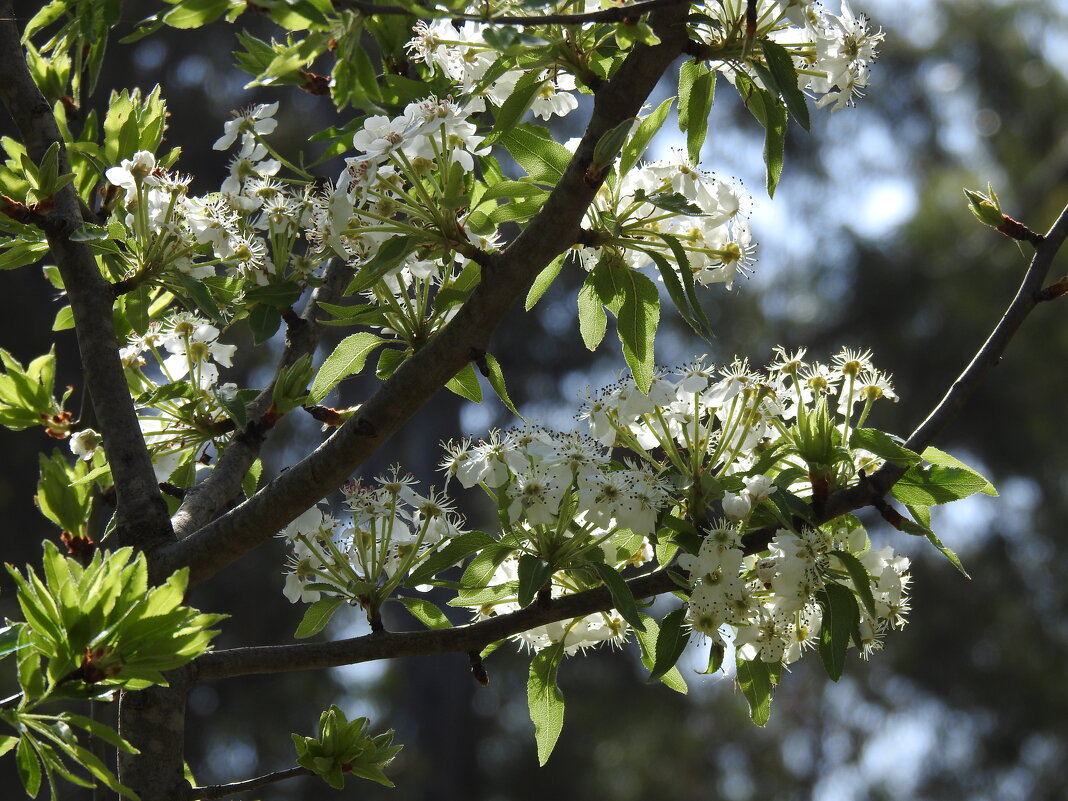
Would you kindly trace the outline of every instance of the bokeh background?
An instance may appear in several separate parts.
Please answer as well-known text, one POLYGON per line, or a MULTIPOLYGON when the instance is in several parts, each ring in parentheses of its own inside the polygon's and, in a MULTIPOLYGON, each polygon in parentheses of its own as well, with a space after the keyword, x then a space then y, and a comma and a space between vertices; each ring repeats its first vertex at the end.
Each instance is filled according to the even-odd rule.
MULTIPOLYGON (((868 664, 853 656, 841 681, 830 684, 814 656, 793 667, 776 693, 770 724, 759 730, 748 721, 744 700, 726 678, 695 675, 702 665, 700 648, 683 658, 691 689, 686 697, 647 682, 634 653, 595 653, 566 661, 559 678, 568 703, 564 733, 548 766, 539 770, 525 703, 526 659, 509 646, 489 659, 490 686, 476 686, 463 655, 273 677, 250 677, 200 685, 190 695, 188 758, 201 783, 232 781, 293 764, 288 732, 312 732, 320 710, 332 702, 396 731, 405 748, 390 771, 396 790, 351 783, 347 797, 503 801, 558 799, 845 800, 852 799, 1061 799, 1066 792, 1063 766, 1068 755, 1068 481, 1068 445, 1064 440, 1068 330, 1061 302, 1037 309, 991 377, 938 444, 984 470, 1002 493, 958 503, 934 518, 944 541, 958 552, 973 578, 966 582, 933 548, 873 523, 873 537, 911 554, 914 572, 912 621, 868 664)), ((960 187, 994 184, 1007 210, 1038 230, 1045 230, 1068 199, 1068 7, 1039 0, 867 0, 856 5, 887 32, 867 97, 854 110, 815 114, 812 134, 791 130, 786 171, 774 204, 764 196, 759 129, 721 81, 704 166, 743 179, 757 199, 751 220, 761 251, 754 276, 705 295, 717 338, 700 343, 668 313, 658 340, 658 358, 668 365, 706 351, 717 361, 743 354, 762 365, 774 344, 807 347, 822 359, 844 345, 874 349, 878 365, 894 372, 901 402, 879 411, 879 425, 904 434, 921 421, 1002 313, 1027 262, 1015 244, 976 224, 966 209, 960 187)), ((133 45, 114 43, 93 106, 106 107, 106 88, 163 85, 171 113, 168 143, 183 146, 181 168, 197 176, 197 192, 219 185, 226 160, 210 146, 232 107, 283 98, 276 144, 291 154, 306 144, 307 131, 333 122, 328 103, 287 89, 245 91, 246 77, 232 68, 233 31, 215 27, 195 32, 166 31, 133 45)), ((614 346, 589 355, 578 343, 572 270, 529 315, 518 309, 493 342, 522 413, 568 427, 581 387, 606 381, 622 363, 614 346)), ((195 591, 193 604, 232 615, 218 647, 289 641, 302 612, 281 596, 283 550, 274 542, 195 591)), ((38 558, 41 539, 55 534, 33 508, 37 453, 55 444, 34 433, 0 431, 0 558, 15 565, 38 558)), ((474 406, 442 392, 364 472, 371 476, 393 462, 432 482, 439 440, 513 422, 500 405, 474 406)), ((59 305, 37 267, 4 274, 0 303, 0 345, 26 361, 50 347, 49 324, 59 305)), ((269 469, 280 470, 321 437, 315 425, 291 420, 280 429, 269 469)), ((249 796, 270 801, 335 797, 321 784, 298 779, 249 796)), ((70 333, 58 337, 61 379, 77 384, 78 358, 70 333)), ((270 355, 243 344, 249 383, 262 379, 270 355)), ((21 798, 11 759, 0 760, 0 798, 21 798)), ((17 615, 7 574, 0 578, 0 614, 17 615)), ((369 388, 353 380, 338 404, 357 403, 369 388)), ((363 631, 357 620, 339 621, 329 634, 346 637, 363 631)), ((564 138, 578 134, 578 112, 560 130, 564 138)), ((24 1, 17 12, 27 18, 39 4, 24 1)), ((127 3, 131 24, 145 10, 127 3)), ((1063 255, 1054 274, 1068 271, 1063 255)))

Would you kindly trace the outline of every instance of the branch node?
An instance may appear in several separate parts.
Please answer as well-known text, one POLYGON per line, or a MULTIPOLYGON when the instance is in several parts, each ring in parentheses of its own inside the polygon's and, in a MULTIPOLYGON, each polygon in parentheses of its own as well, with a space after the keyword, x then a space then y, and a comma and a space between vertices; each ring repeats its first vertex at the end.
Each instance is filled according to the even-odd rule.
POLYGON ((486 357, 488 353, 483 349, 472 347, 469 350, 469 358, 476 366, 481 374, 485 377, 490 377, 490 368, 486 357))
POLYGON ((377 431, 374 425, 366 418, 361 416, 356 421, 354 425, 354 431, 357 436, 372 438, 377 437, 377 431))
POLYGON ((1038 291, 1035 295, 1035 301, 1038 302, 1050 301, 1060 297, 1068 293, 1068 276, 1062 276, 1050 285, 1038 291))
POLYGON ((489 675, 484 666, 480 653, 477 651, 471 651, 468 653, 472 675, 477 683, 483 687, 488 686, 490 680, 489 675))
POLYGON ((1025 225, 1014 219, 1006 215, 1002 215, 1002 222, 995 227, 997 231, 1010 238, 1019 241, 1025 241, 1030 243, 1037 248, 1044 240, 1044 236, 1032 230, 1025 225))

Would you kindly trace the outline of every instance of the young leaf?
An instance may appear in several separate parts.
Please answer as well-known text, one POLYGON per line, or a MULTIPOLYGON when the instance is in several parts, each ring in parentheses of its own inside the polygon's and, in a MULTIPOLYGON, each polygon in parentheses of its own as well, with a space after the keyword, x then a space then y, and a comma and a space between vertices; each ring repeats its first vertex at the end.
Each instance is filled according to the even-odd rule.
POLYGON ((532 660, 528 677, 527 689, 529 714, 535 728, 539 765, 545 765, 562 731, 565 705, 563 695, 558 686, 556 676, 563 653, 563 644, 561 643, 539 651, 532 660))
POLYGON ((717 73, 709 69, 706 65, 696 62, 687 62, 694 65, 696 74, 694 76, 692 86, 685 100, 682 99, 680 85, 680 129, 687 133, 687 153, 690 160, 695 164, 699 163, 703 146, 707 136, 709 117, 713 106, 717 73))
POLYGON ((508 393, 504 377, 498 361, 493 355, 487 353, 485 358, 488 369, 488 375, 486 376, 491 386, 507 409, 513 413, 516 417, 521 417, 513 403, 508 393))
POLYGON ((873 593, 871 587, 871 577, 860 561, 851 553, 835 550, 830 553, 837 558, 847 570, 866 610, 872 619, 876 619, 877 617, 873 593))
POLYGON ((934 465, 955 467, 966 470, 985 481, 985 485, 980 491, 987 495, 996 497, 998 494, 992 483, 984 477, 978 472, 955 457, 939 449, 932 446, 928 446, 921 455, 924 460, 934 465))
POLYGON ((622 149, 617 172, 621 177, 629 172, 642 156, 653 138, 663 125, 667 117, 674 98, 668 98, 651 114, 644 118, 635 129, 633 134, 622 149))
POLYGON ((779 93, 782 97, 790 113, 805 130, 809 130, 810 126, 809 114, 804 93, 799 89, 797 72, 789 52, 782 45, 765 38, 761 44, 769 72, 779 93))
POLYGON ((990 485, 986 479, 971 469, 937 464, 912 466, 891 490, 894 497, 905 504, 920 506, 931 506, 951 502, 985 490, 990 485))
POLYGON ((398 597, 394 599, 400 602, 415 618, 429 629, 444 629, 453 627, 451 623, 442 611, 434 604, 428 600, 418 597, 398 597))
POLYGON ((386 341, 368 332, 360 332, 344 338, 321 366, 312 384, 308 400, 309 404, 318 404, 345 378, 361 371, 369 354, 386 341))
POLYGON ((524 307, 526 311, 531 310, 560 273, 567 255, 566 251, 550 262, 537 276, 531 286, 526 297, 524 307))
POLYGON ((589 350, 595 351, 603 339, 607 330, 607 316, 595 285, 595 271, 588 274, 577 295, 579 329, 584 343, 589 350))
POLYGON ((468 362, 446 385, 447 389, 475 403, 482 403, 482 394, 476 373, 472 365, 468 362))
POLYGON ((690 632, 683 627, 686 611, 685 607, 681 607, 665 615, 661 624, 654 651, 654 663, 651 671, 650 680, 659 679, 675 666, 689 640, 690 632))
POLYGON ((928 528, 924 533, 927 538, 937 550, 941 552, 965 578, 970 580, 970 576, 963 566, 959 558, 953 550, 944 545, 934 532, 928 528))
POLYGON ((751 661, 743 660, 739 656, 736 660, 736 669, 738 685, 747 701, 749 706, 751 719, 757 725, 763 727, 770 718, 771 697, 772 689, 772 674, 769 666, 758 658, 751 661))
POLYGON ((828 583, 816 596, 823 609, 823 617, 818 648, 827 674, 834 681, 838 681, 843 672, 846 653, 850 640, 859 623, 859 609, 852 591, 839 584, 828 583))
POLYGON ((536 180, 551 184, 555 184, 563 174, 572 157, 571 153, 562 145, 540 134, 537 128, 523 123, 502 135, 499 141, 508 151, 519 165, 524 168, 530 176, 536 180))
POLYGON ((613 603, 620 614, 636 631, 641 631, 645 627, 630 588, 619 572, 604 562, 592 562, 591 565, 608 589, 612 597, 613 603))
POLYGON ((321 599, 312 604, 306 611, 294 634, 294 638, 301 639, 313 636, 323 629, 343 602, 343 599, 335 596, 330 596, 321 599))
POLYGON ((31 738, 28 734, 24 733, 20 736, 16 752, 16 765, 19 777, 26 792, 31 797, 35 797, 40 788, 42 775, 40 762, 31 738))
MULTIPOLYGON (((645 630, 639 629, 635 631, 641 650, 641 659, 644 666, 651 671, 654 666, 656 645, 661 628, 653 618, 639 613, 645 630)), ((688 690, 686 683, 677 667, 673 666, 658 679, 671 689, 682 694, 686 694, 688 690)))
POLYGON ((652 281, 644 275, 628 269, 624 278, 625 299, 617 314, 617 331, 623 347, 624 357, 633 374, 639 391, 647 394, 652 383, 654 360, 654 338, 659 319, 660 304, 658 291, 652 281))
POLYGON ((518 598, 519 605, 524 607, 530 604, 537 593, 549 583, 553 572, 552 565, 542 559, 531 554, 524 554, 519 558, 517 574, 519 583, 518 598))
POLYGON ((511 130, 522 118, 530 108, 546 81, 537 78, 540 72, 536 70, 526 74, 516 83, 512 93, 503 103, 495 116, 494 125, 492 129, 483 140, 483 145, 490 145, 497 141, 503 133, 511 130))
POLYGON ((408 577, 403 584, 407 587, 416 587, 427 582, 439 573, 457 565, 470 555, 496 544, 496 540, 484 531, 469 531, 459 536, 451 538, 446 545, 428 556, 408 577))
POLYGON ((902 446, 900 438, 875 429, 863 428, 854 430, 851 435, 849 445, 854 448, 862 448, 891 463, 903 467, 909 467, 922 461, 920 455, 902 446))

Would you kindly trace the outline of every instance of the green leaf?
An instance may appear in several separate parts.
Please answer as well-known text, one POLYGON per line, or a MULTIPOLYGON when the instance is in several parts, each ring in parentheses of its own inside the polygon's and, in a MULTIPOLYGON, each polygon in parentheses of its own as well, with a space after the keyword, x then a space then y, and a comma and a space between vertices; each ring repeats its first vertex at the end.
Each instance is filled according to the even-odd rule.
POLYGON ((674 98, 668 98, 662 102, 656 110, 641 120, 633 134, 622 149, 617 172, 622 177, 628 173, 644 154, 654 136, 661 128, 666 120, 674 98))
POLYGON ((562 145, 546 137, 542 129, 523 123, 502 135, 499 141, 533 179, 554 185, 563 174, 572 157, 572 153, 562 145))
POLYGON ((595 270, 588 274, 577 295, 579 328, 580 334, 587 349, 594 351, 603 340, 607 329, 607 318, 596 285, 595 270))
POLYGON ((623 347, 624 357, 634 376, 637 387, 642 393, 648 393, 652 383, 654 362, 654 338, 659 319, 660 305, 659 294, 655 285, 647 276, 632 270, 627 270, 624 279, 625 299, 617 314, 617 331, 623 347))
POLYGON ((226 323, 215 301, 204 283, 181 272, 175 272, 176 277, 186 292, 186 296, 193 300, 195 304, 212 322, 221 327, 225 327, 226 323))
POLYGON ((963 566, 959 558, 953 550, 944 545, 934 532, 928 527, 924 527, 923 533, 935 548, 945 556, 950 562, 966 579, 971 580, 970 576, 963 566))
POLYGON ((871 587, 871 578, 867 571, 857 557, 850 553, 837 550, 829 552, 838 559, 846 569, 868 614, 873 620, 878 618, 873 593, 871 587))
POLYGON ((400 602, 415 618, 429 629, 445 629, 453 627, 451 623, 442 611, 435 604, 423 598, 415 597, 398 597, 394 599, 400 602))
POLYGON ((860 448, 870 452, 890 463, 903 467, 909 467, 922 461, 920 455, 904 447, 899 437, 872 428, 863 428, 852 431, 849 444, 853 448, 860 448))
POLYGON ((360 267, 358 272, 346 289, 345 295, 352 295, 369 289, 385 275, 395 268, 414 250, 418 243, 417 239, 410 236, 398 235, 390 238, 383 243, 374 257, 360 267))
POLYGON ((984 477, 977 471, 951 455, 939 449, 932 446, 928 446, 921 455, 924 460, 934 465, 955 467, 969 471, 985 482, 985 486, 981 490, 984 494, 996 497, 998 494, 992 483, 984 477))
POLYGON ((361 371, 369 354, 386 341, 368 332, 360 332, 344 338, 321 366, 313 381, 309 395, 309 404, 318 404, 344 379, 361 371))
POLYGON ((603 562, 592 562, 591 565, 610 592, 615 607, 623 618, 637 631, 643 631, 644 624, 629 586, 619 572, 609 565, 603 562))
POLYGON ((40 761, 33 746, 33 742, 29 735, 23 733, 19 739, 16 754, 16 765, 18 774, 27 795, 35 798, 40 788, 42 775, 40 761))
POLYGON ((765 38, 761 44, 769 72, 774 81, 774 86, 782 97, 790 113, 805 130, 809 130, 810 126, 809 114, 804 93, 799 89, 797 72, 789 52, 782 45, 765 38))
POLYGON ((168 11, 162 18, 164 23, 174 28, 185 29, 199 28, 217 19, 225 13, 232 5, 231 0, 182 0, 181 4, 168 11))
POLYGON ((141 753, 135 747, 123 738, 110 726, 88 717, 66 711, 63 715, 63 720, 81 728, 112 746, 127 753, 134 754, 141 753))
POLYGON ((534 599, 537 593, 549 584, 553 571, 552 565, 544 560, 532 554, 524 554, 519 558, 517 572, 519 585, 518 594, 518 601, 521 607, 529 605, 534 599))
POLYGON ((483 141, 483 145, 490 145, 494 143, 506 132, 514 128, 530 108, 546 81, 537 77, 541 71, 536 70, 526 74, 517 82, 511 94, 502 104, 495 116, 494 125, 483 141))
POLYGON ((747 76, 739 72, 736 76, 736 87, 745 105, 765 129, 764 159, 767 171, 767 189, 769 197, 773 196, 782 172, 787 117, 785 105, 769 92, 759 87, 747 76))
POLYGON ((425 558, 404 582, 405 586, 414 587, 428 582, 437 574, 460 563, 466 556, 497 544, 495 539, 484 532, 475 530, 467 532, 449 540, 446 545, 425 558))
POLYGON ((534 723, 539 765, 545 765, 562 731, 565 705, 563 695, 557 684, 557 673, 564 646, 560 643, 540 651, 534 656, 530 667, 527 686, 529 716, 534 723))
POLYGON ((516 417, 520 416, 508 393, 503 373, 497 359, 491 354, 487 353, 485 359, 488 370, 487 378, 491 386, 507 409, 513 413, 516 417))
POLYGON ((838 681, 844 669, 845 659, 849 642, 859 624, 859 609, 854 594, 843 585, 829 583, 815 595, 823 609, 823 617, 818 648, 827 674, 834 681, 838 681))
POLYGON ((560 273, 567 255, 566 251, 552 260, 537 276, 531 286, 526 297, 524 307, 527 312, 531 310, 560 273))
POLYGON ((982 476, 966 467, 961 467, 933 464, 931 465, 914 465, 896 482, 891 491, 894 497, 907 505, 922 506, 931 506, 951 502, 985 490, 990 483, 982 476))
POLYGON ((749 706, 751 720, 757 725, 763 727, 770 718, 772 686, 772 674, 768 664, 758 658, 751 661, 744 660, 739 657, 736 661, 736 669, 738 685, 747 701, 749 706))
POLYGON ((294 638, 301 639, 313 636, 321 631, 327 624, 338 609, 344 603, 344 599, 334 596, 329 596, 314 602, 306 611, 294 634, 294 638))
POLYGON ((678 269, 692 313, 692 317, 699 327, 695 329, 700 335, 707 338, 712 335, 711 325, 697 295, 696 285, 688 257, 681 243, 675 236, 668 234, 659 234, 660 238, 669 246, 675 258, 678 269))
POLYGON ((679 101, 679 129, 687 134, 687 151, 689 159, 695 164, 700 162, 701 151, 707 136, 708 122, 714 99, 717 72, 710 70, 703 62, 689 61, 682 65, 680 72, 679 101))
POLYGON ((451 379, 444 385, 451 391, 475 403, 482 403, 482 393, 476 373, 471 363, 468 363, 451 379))
MULTIPOLYGON (((654 665, 656 644, 659 636, 660 628, 655 619, 642 614, 640 615, 644 628, 636 630, 636 636, 640 645, 642 664, 652 672, 654 665)), ((671 689, 682 694, 686 694, 688 690, 687 686, 677 666, 673 666, 658 679, 671 689)))
POLYGON ((690 632, 684 628, 686 610, 684 606, 669 612, 663 619, 656 640, 653 665, 651 671, 650 680, 659 679, 675 666, 689 640, 690 632))
POLYGON ((603 134, 596 143, 590 168, 593 174, 600 176, 605 175, 617 156, 621 151, 624 144, 636 119, 632 117, 625 120, 603 134))
POLYGON ((776 101, 772 101, 768 110, 768 123, 765 129, 765 136, 764 159, 766 167, 766 184, 769 197, 773 197, 783 170, 786 126, 786 111, 784 106, 776 101))

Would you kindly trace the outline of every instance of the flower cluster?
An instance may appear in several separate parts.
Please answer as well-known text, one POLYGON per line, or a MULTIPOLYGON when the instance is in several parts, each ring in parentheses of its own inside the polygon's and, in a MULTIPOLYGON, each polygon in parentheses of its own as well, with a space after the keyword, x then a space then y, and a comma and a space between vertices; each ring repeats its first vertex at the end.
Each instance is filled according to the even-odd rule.
MULTIPOLYGON (((466 108, 469 112, 485 110, 487 100, 498 107, 502 106, 515 89, 519 80, 527 74, 523 68, 500 69, 502 54, 487 43, 484 34, 494 26, 472 21, 457 25, 445 17, 429 22, 419 22, 414 29, 415 36, 405 46, 415 61, 421 62, 434 69, 454 83, 468 100, 466 108)), ((563 117, 578 107, 578 100, 572 93, 576 87, 574 77, 553 68, 537 70, 535 78, 542 84, 531 105, 533 115, 546 121, 554 116, 563 117)))
POLYGON ((365 608, 371 621, 376 620, 379 607, 408 574, 443 543, 462 534, 463 524, 444 495, 433 490, 423 497, 413 489, 414 480, 394 469, 376 479, 378 486, 371 489, 354 482, 345 488, 345 504, 350 513, 349 520, 342 521, 324 512, 317 506, 310 508, 280 533, 292 546, 284 593, 291 602, 314 602, 324 594, 344 598, 365 608))
POLYGON ((240 134, 241 144, 218 193, 195 197, 188 196, 188 179, 159 167, 153 154, 142 150, 104 173, 111 184, 125 190, 126 224, 134 236, 129 274, 136 280, 165 280, 161 272, 170 267, 195 279, 214 277, 220 264, 226 273, 262 285, 291 276, 304 279, 315 265, 294 250, 303 226, 310 221, 308 192, 274 179, 282 164, 271 157, 262 137, 275 129, 277 104, 253 106, 225 124, 225 134, 215 144, 216 149, 230 148, 240 134))
POLYGON ((592 270, 603 258, 636 270, 651 265, 650 252, 658 252, 678 270, 688 270, 696 282, 702 285, 722 283, 729 289, 738 273, 744 273, 754 262, 755 248, 746 218, 752 200, 739 184, 721 179, 695 166, 681 149, 672 149, 667 157, 631 170, 618 182, 604 184, 587 213, 586 224, 599 233, 595 245, 578 248, 579 259, 586 270, 592 270))
POLYGON ((132 334, 119 353, 130 387, 138 401, 140 423, 159 481, 166 481, 182 463, 192 464, 201 446, 220 437, 226 430, 218 427, 217 422, 223 415, 222 401, 231 399, 238 390, 233 383, 219 385, 220 367, 231 367, 236 345, 220 342, 221 330, 204 319, 187 311, 171 315, 160 323, 153 323, 143 335, 132 334))
MULTIPOLYGON (((830 106, 835 111, 851 105, 862 96, 869 79, 869 65, 877 57, 877 47, 884 37, 881 30, 871 30, 866 16, 855 16, 847 0, 841 0, 841 14, 831 14, 818 3, 807 0, 785 3, 774 0, 758 0, 756 37, 769 39, 787 49, 792 57, 799 76, 799 88, 810 93, 818 107, 830 106)), ((746 0, 721 0, 708 6, 710 21, 697 27, 698 33, 714 48, 745 40, 746 0)), ((740 70, 759 85, 763 85, 762 76, 742 59, 725 58, 720 68, 732 83, 740 70)))

